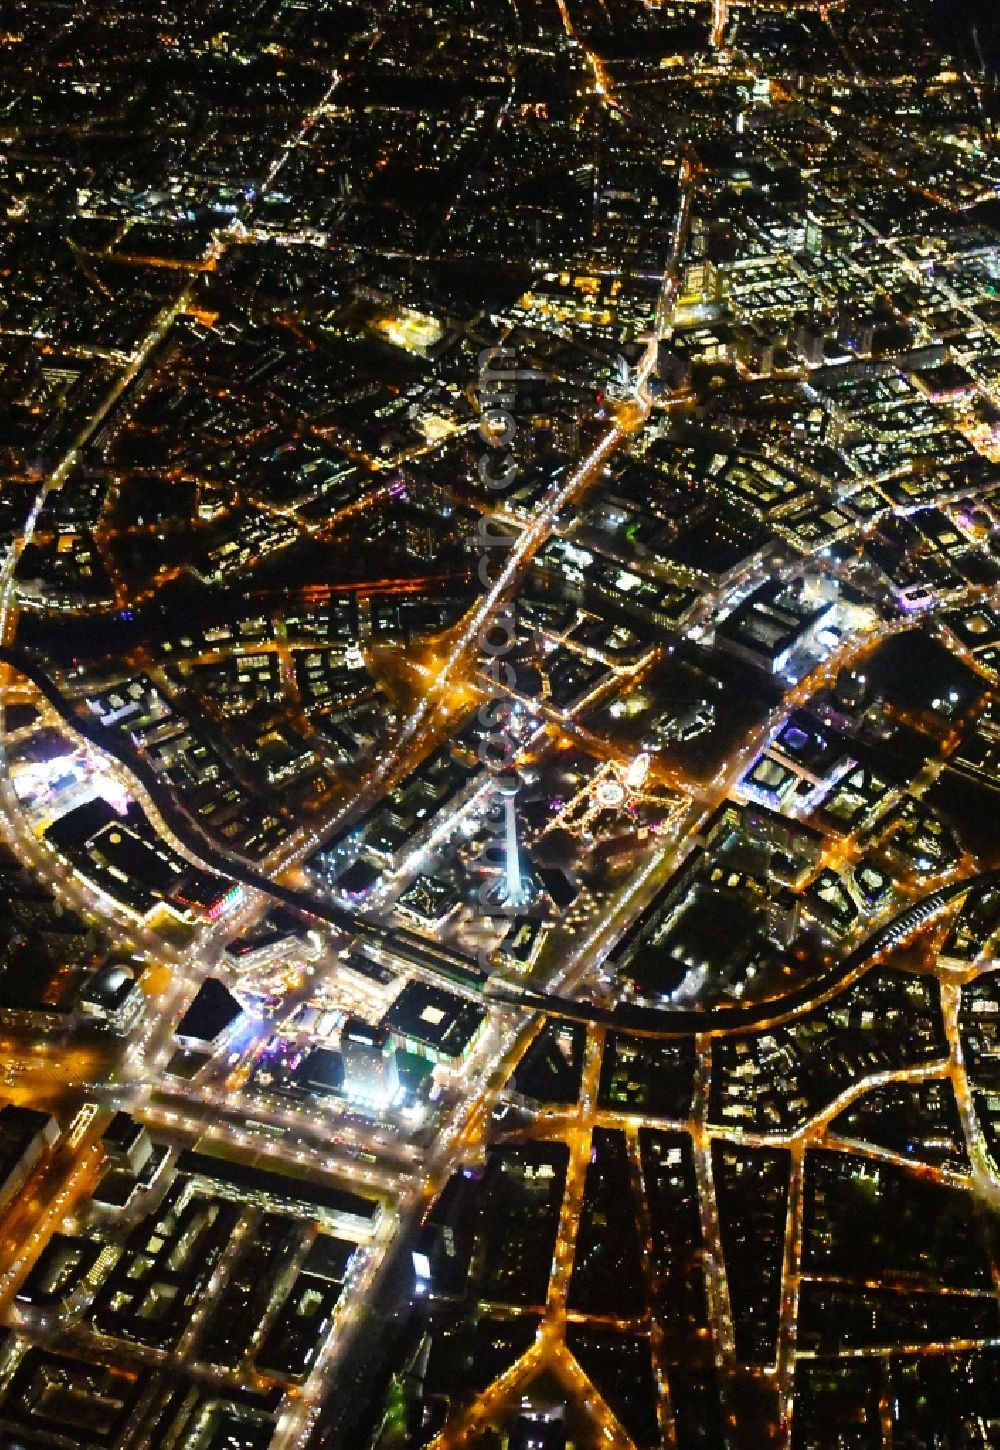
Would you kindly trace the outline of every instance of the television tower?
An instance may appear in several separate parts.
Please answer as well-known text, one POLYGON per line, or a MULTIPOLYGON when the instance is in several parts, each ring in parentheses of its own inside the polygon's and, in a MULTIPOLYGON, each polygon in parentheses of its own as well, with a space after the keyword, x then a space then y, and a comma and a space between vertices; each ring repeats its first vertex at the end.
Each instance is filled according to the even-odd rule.
POLYGON ((516 812, 516 798, 521 783, 515 771, 504 773, 498 777, 497 788, 505 809, 505 870, 506 882, 505 905, 509 908, 517 908, 526 904, 527 896, 524 886, 521 865, 516 812))

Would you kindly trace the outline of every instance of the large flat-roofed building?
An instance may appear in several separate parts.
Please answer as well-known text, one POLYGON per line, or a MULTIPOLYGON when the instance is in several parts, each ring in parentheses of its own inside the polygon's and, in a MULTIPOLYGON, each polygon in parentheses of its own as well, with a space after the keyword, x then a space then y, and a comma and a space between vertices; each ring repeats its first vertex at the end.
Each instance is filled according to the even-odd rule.
POLYGON ((114 1258, 115 1250, 102 1242, 81 1237, 74 1237, 58 1232, 53 1234, 16 1292, 15 1299, 20 1312, 35 1310, 41 1313, 64 1312, 80 1302, 87 1293, 91 1293, 100 1276, 100 1269, 114 1258))
POLYGON ((242 894, 242 887, 237 883, 203 870, 191 868, 185 875, 181 883, 172 893, 170 903, 184 914, 209 921, 215 921, 226 911, 236 904, 242 894))
POLYGON ((459 1297, 466 1287, 475 1238, 479 1182, 471 1173, 460 1171, 452 1174, 438 1198, 424 1216, 412 1254, 417 1294, 435 1298, 459 1297))
POLYGON ((321 940, 317 932, 304 929, 298 930, 266 926, 259 930, 253 930, 227 943, 225 950, 227 964, 238 972, 251 972, 280 965, 314 959, 319 952, 321 940))
POLYGON ((245 1014, 242 1005, 218 978, 207 977, 176 1028, 176 1038, 189 1051, 210 1053, 215 1051, 238 1026, 245 1014))
POLYGON ((795 649, 807 647, 835 611, 833 601, 808 599, 799 587, 771 580, 756 590, 724 620, 716 628, 716 642, 719 647, 775 674, 782 673, 795 649))
POLYGON ((123 816, 103 799, 95 798, 65 813, 45 830, 45 837, 86 877, 134 916, 142 920, 164 909, 186 919, 214 920, 238 900, 241 888, 233 881, 196 867, 177 853, 157 833, 143 811, 132 802, 123 816))
POLYGON ((177 1172, 208 1181, 213 1192, 221 1197, 278 1208, 319 1218, 349 1236, 367 1238, 375 1231, 381 1219, 382 1207, 380 1200, 329 1184, 291 1175, 282 1168, 276 1159, 262 1155, 250 1160, 219 1156, 196 1148, 181 1153, 177 1163, 177 1172))
POLYGON ((106 1030, 122 1035, 127 1034, 137 1023, 145 1012, 146 999, 130 966, 117 962, 108 962, 98 969, 83 986, 77 1001, 77 1010, 83 1017, 96 1023, 106 1030))
POLYGON ((0 1110, 0 1211, 6 1206, 23 1186, 29 1174, 46 1149, 54 1144, 59 1134, 59 1124, 51 1114, 7 1102, 0 1110))
POLYGON ((307 1053, 299 1072, 299 1080, 311 1092, 321 1095, 342 1095, 344 1091, 344 1065, 342 1055, 338 1050, 322 1046, 315 1046, 307 1053))
POLYGON ((480 1007, 442 989, 414 981, 407 984, 385 1014, 383 1024, 403 1050, 452 1067, 468 1059, 481 1038, 486 1025, 487 1015, 480 1007))

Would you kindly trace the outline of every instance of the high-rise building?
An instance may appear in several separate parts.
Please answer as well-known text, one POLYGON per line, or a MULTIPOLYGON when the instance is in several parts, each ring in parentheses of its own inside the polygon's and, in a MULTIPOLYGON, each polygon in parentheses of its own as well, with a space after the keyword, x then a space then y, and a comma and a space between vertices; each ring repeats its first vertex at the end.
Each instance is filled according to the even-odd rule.
POLYGON ((395 1051, 388 1028, 383 1025, 374 1026, 357 1017, 349 1017, 344 1023, 341 1034, 341 1052, 344 1069, 344 1092, 348 1098, 376 1107, 388 1106, 397 1093, 399 1082, 395 1051))

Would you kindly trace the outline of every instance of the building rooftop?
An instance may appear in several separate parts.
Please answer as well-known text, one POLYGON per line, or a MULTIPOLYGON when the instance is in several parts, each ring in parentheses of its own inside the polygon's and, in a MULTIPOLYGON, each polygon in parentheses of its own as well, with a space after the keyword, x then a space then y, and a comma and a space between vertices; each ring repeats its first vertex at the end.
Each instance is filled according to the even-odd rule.
POLYGON ((383 1023, 393 1034, 431 1048, 445 1058, 455 1060, 463 1055, 485 1022, 485 1012, 467 1001, 445 990, 412 980, 404 988, 384 1016, 383 1023))
POLYGON ((176 1028, 177 1037, 208 1046, 213 1045, 221 1036, 244 1012, 241 1004, 221 981, 212 977, 207 977, 176 1028))

